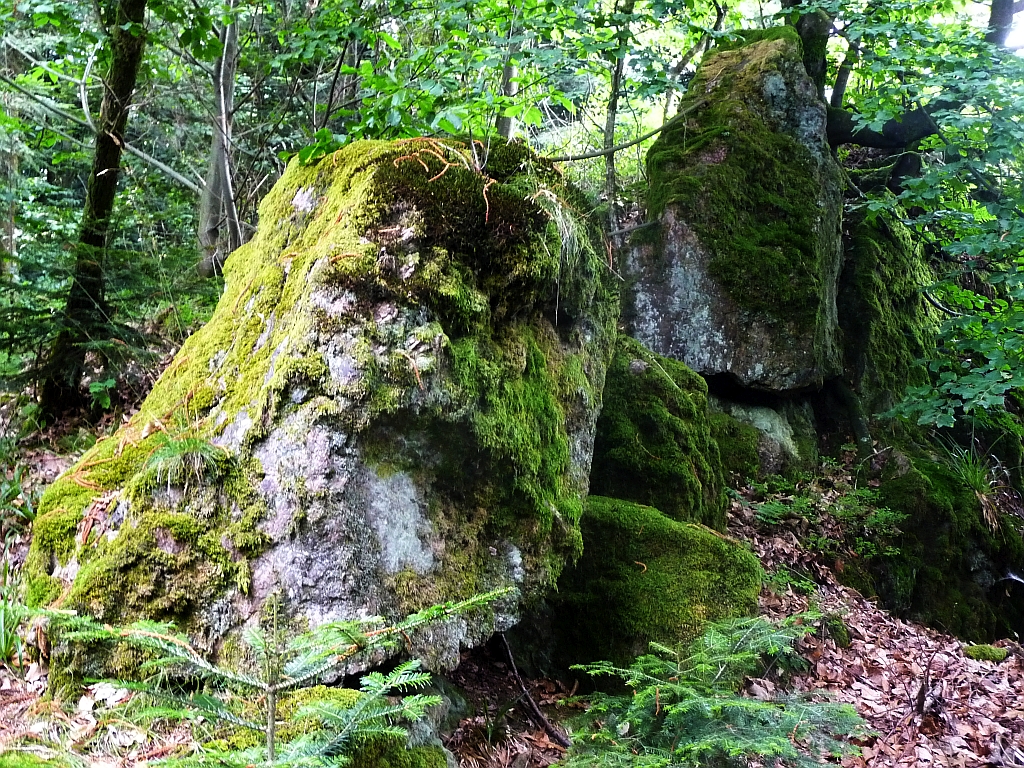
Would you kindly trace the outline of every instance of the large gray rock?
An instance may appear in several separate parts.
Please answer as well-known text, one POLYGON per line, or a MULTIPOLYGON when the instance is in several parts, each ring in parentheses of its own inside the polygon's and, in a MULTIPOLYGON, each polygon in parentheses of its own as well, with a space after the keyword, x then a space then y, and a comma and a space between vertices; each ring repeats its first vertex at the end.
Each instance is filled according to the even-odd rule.
POLYGON ((841 264, 842 178, 825 139, 826 110, 803 66, 800 42, 794 29, 782 27, 751 35, 738 47, 714 52, 705 59, 681 107, 683 113, 665 130, 648 155, 650 185, 649 214, 658 227, 640 233, 643 241, 629 250, 623 266, 629 283, 623 309, 628 331, 655 352, 678 359, 703 375, 728 374, 743 386, 774 392, 813 387, 841 371, 835 289, 841 264))
POLYGON ((603 281, 607 272, 558 177, 519 145, 492 145, 484 175, 454 143, 422 140, 392 144, 356 143, 310 166, 293 165, 263 203, 257 237, 227 260, 225 293, 210 323, 188 340, 131 422, 87 454, 43 499, 28 569, 33 602, 46 605, 62 594, 62 603, 113 624, 142 617, 177 621, 199 644, 215 653, 239 626, 256 621, 269 595, 280 594, 288 618, 300 626, 373 615, 395 618, 437 603, 511 585, 518 594, 482 613, 451 620, 414 639, 417 652, 436 668, 456 664, 460 650, 515 622, 520 602, 542 593, 581 546, 579 523, 618 307, 603 281))

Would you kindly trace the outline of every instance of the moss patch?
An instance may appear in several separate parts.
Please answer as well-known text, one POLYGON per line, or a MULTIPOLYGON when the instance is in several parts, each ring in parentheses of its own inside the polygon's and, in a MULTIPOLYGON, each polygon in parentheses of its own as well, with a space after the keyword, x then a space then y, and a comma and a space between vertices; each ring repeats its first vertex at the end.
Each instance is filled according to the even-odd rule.
POLYGON ((988 661, 998 663, 1004 661, 1008 655, 1008 649, 985 644, 968 646, 964 648, 964 655, 972 659, 979 661, 988 661))
POLYGON ((871 584, 888 606, 900 613, 966 639, 983 642, 1024 630, 1024 609, 996 583, 1008 570, 1020 570, 1024 563, 1024 540, 1005 520, 1000 531, 993 532, 984 522, 977 496, 944 466, 924 459, 915 459, 909 472, 883 481, 879 490, 879 501, 884 506, 909 516, 900 526, 903 535, 896 540, 900 555, 886 560, 869 575, 871 584))
POLYGON ((788 25, 781 25, 762 29, 738 30, 733 35, 733 39, 723 38, 716 45, 714 50, 720 52, 736 50, 759 42, 784 40, 793 45, 802 47, 801 39, 795 27, 788 25))
POLYGON ((447 768, 447 757, 443 748, 430 746, 408 747, 398 739, 378 739, 354 751, 350 765, 354 768, 447 768))
POLYGON ((707 386, 703 379, 680 362, 653 354, 632 338, 620 335, 606 381, 603 409, 598 422, 591 476, 591 491, 594 495, 620 498, 655 507, 674 520, 698 522, 723 531, 725 506, 724 485, 718 446, 709 433, 707 386))
POLYGON ((845 375, 862 399, 866 409, 873 414, 888 410, 901 398, 907 386, 924 383, 928 375, 920 363, 926 350, 934 346, 937 318, 923 297, 922 290, 935 280, 926 263, 920 246, 906 227, 896 219, 881 216, 869 224, 861 213, 854 213, 849 222, 846 249, 847 260, 841 277, 838 298, 840 320, 845 342, 845 375))
POLYGON ((669 206, 675 207, 713 256, 708 268, 738 306, 806 329, 814 327, 824 309, 827 281, 824 275, 833 256, 823 244, 817 200, 821 197, 822 181, 817 162, 806 145, 767 123, 762 81, 771 73, 800 67, 800 41, 794 29, 780 26, 757 34, 749 44, 713 52, 702 64, 681 105, 681 110, 700 104, 691 114, 681 115, 665 129, 648 154, 650 216, 658 216, 669 206))
POLYGON ((723 467, 732 482, 741 482, 749 478, 757 478, 760 474, 760 461, 758 449, 760 434, 756 428, 722 412, 711 412, 709 421, 712 436, 718 445, 723 467))
POLYGON ((737 543, 705 527, 674 521, 653 508, 615 499, 589 497, 583 519, 584 554, 574 568, 567 569, 559 583, 557 611, 566 624, 567 645, 577 656, 576 661, 590 661, 601 658, 624 662, 646 650, 651 640, 676 645, 697 636, 706 622, 755 611, 763 573, 756 557, 737 543))

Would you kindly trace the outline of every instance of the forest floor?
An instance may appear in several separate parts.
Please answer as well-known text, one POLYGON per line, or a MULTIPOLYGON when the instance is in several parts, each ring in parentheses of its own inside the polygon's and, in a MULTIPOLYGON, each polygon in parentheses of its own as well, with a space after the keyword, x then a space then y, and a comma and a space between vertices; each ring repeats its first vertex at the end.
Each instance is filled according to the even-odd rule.
MULTIPOLYGON (((846 647, 821 628, 797 643, 809 669, 793 678, 792 686, 801 691, 825 692, 840 702, 850 703, 869 725, 874 735, 859 741, 860 755, 843 758, 842 765, 851 767, 924 766, 1024 768, 1024 648, 1009 639, 995 644, 1009 651, 1004 662, 976 661, 964 655, 964 643, 952 636, 898 618, 839 581, 827 558, 805 546, 806 525, 784 520, 768 525, 758 518, 754 492, 748 489, 731 500, 728 533, 751 546, 769 574, 799 574, 798 578, 769 579, 760 597, 760 614, 773 621, 809 611, 841 619, 850 637, 846 647)), ((35 663, 23 666, 0 666, 0 766, 5 748, 21 744, 45 759, 59 750, 75 752, 90 766, 140 766, 190 745, 189 728, 140 730, 119 714, 132 695, 107 683, 90 686, 79 700, 60 705, 45 698, 46 669, 35 663)), ((528 711, 519 678, 502 643, 494 641, 463 656, 462 664, 446 677, 465 694, 463 717, 443 741, 464 768, 542 768, 557 763, 566 754, 556 735, 528 711)), ((534 679, 522 681, 555 729, 585 705, 571 698, 578 684, 572 680, 534 679)), ((70 462, 44 449, 23 456, 38 484, 52 481, 70 462)), ((769 699, 776 690, 777 680, 748 679, 745 694, 769 699)), ((28 533, 12 537, 6 554, 14 569, 23 561, 28 533)))

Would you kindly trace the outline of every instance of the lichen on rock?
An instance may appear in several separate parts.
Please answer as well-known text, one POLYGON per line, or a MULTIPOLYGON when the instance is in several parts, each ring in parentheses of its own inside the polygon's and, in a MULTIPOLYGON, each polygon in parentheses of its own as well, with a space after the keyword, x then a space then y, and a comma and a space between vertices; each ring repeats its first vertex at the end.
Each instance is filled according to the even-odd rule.
POLYGON ((793 29, 780 28, 736 47, 716 51, 705 58, 681 105, 681 114, 664 130, 648 155, 650 217, 658 221, 660 230, 629 251, 624 268, 630 283, 624 307, 628 330, 654 352, 679 359, 703 375, 727 374, 746 387, 782 392, 815 386, 841 370, 835 290, 841 261, 842 182, 825 139, 826 110, 804 68, 799 38, 793 29))
MULTIPOLYGON (((542 591, 580 547, 579 520, 587 487, 594 431, 619 308, 592 233, 556 171, 520 145, 496 142, 473 153, 457 142, 424 139, 390 143, 359 141, 309 166, 294 162, 261 205, 259 231, 225 265, 225 292, 210 322, 187 341, 130 423, 95 447, 45 493, 27 570, 33 602, 84 610, 112 623, 141 617, 176 620, 203 647, 214 652, 234 629, 256 618, 270 593, 281 593, 291 618, 300 625, 377 614, 393 618, 431 604, 513 584, 526 599, 542 591), (153 471, 153 455, 170 441, 191 471, 171 477, 153 471)), ((426 660, 441 668, 455 662, 461 644, 471 644, 516 620, 515 598, 480 616, 457 618, 432 631, 426 660)))

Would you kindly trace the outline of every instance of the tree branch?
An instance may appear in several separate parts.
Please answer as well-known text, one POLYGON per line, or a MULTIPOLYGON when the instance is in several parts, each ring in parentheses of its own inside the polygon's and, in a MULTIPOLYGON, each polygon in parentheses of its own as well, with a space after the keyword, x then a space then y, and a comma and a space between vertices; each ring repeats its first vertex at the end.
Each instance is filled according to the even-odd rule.
MULTIPOLYGON (((95 135, 95 132, 89 124, 65 111, 53 104, 47 99, 33 93, 0 73, 0 81, 37 103, 53 114, 78 126, 95 135)), ((198 195, 201 191, 201 186, 180 174, 169 166, 146 153, 125 142, 123 146, 123 150, 156 168, 198 195)))
MULTIPOLYGON (((868 147, 887 149, 904 149, 910 144, 936 133, 934 124, 928 112, 919 106, 897 118, 890 119, 879 132, 867 127, 855 128, 854 114, 844 109, 833 107, 828 107, 827 133, 829 144, 834 147, 850 143, 868 147)), ((942 101, 928 106, 936 110, 956 108, 954 103, 942 101)))
POLYGON ((600 157, 632 147, 656 135, 664 130, 673 122, 680 117, 688 114, 705 105, 707 100, 701 100, 678 112, 674 118, 655 129, 631 141, 610 147, 577 155, 555 156, 542 156, 542 159, 554 162, 571 162, 600 157))

